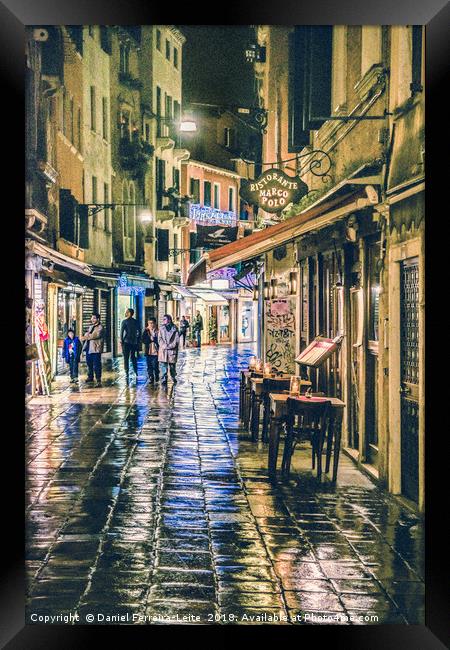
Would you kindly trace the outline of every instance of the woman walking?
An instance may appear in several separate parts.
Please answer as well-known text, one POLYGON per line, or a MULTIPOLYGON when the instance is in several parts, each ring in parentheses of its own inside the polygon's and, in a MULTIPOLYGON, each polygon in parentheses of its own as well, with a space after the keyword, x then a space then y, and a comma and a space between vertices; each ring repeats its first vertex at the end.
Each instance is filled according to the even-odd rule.
POLYGON ((147 365, 148 376, 150 386, 159 382, 159 372, 158 351, 159 347, 158 340, 158 331, 155 317, 148 320, 147 326, 144 330, 142 338, 144 345, 145 354, 147 365))
POLYGON ((167 386, 168 376, 168 369, 169 367, 171 377, 174 384, 176 383, 176 365, 180 338, 178 330, 174 324, 170 315, 163 316, 163 324, 159 330, 158 339, 159 346, 158 357, 162 372, 161 385, 167 386))

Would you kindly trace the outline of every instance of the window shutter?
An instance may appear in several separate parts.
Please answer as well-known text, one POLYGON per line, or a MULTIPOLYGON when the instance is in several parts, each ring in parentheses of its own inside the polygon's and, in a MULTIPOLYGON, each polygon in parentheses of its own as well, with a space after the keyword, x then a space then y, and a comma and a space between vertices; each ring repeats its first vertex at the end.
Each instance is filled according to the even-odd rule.
POLYGON ((157 261, 168 261, 169 257, 169 231, 166 229, 156 229, 157 237, 157 261))
POLYGON ((84 249, 89 249, 89 231, 88 206, 82 205, 78 205, 78 211, 80 226, 80 241, 79 246, 84 249))
POLYGON ((308 56, 306 70, 306 97, 307 119, 305 127, 310 130, 318 130, 331 114, 332 38, 332 26, 314 26, 308 28, 307 52, 308 56))
POLYGON ((197 235, 194 231, 189 233, 190 237, 190 263, 193 263, 192 264, 196 262, 197 255, 197 251, 195 250, 197 243, 197 235))
POLYGON ((75 204, 76 202, 70 191, 66 189, 61 189, 60 192, 60 236, 68 241, 75 243, 75 204))
POLYGON ((331 112, 331 81, 332 59, 332 26, 297 26, 289 39, 289 151, 299 151, 310 142, 309 131, 319 129, 331 112))

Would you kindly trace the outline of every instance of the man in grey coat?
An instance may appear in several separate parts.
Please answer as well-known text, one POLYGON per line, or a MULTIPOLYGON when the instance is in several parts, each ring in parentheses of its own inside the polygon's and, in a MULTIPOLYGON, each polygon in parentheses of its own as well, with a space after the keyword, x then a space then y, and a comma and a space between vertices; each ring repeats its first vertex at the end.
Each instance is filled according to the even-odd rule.
POLYGON ((158 341, 159 347, 158 354, 158 358, 162 375, 161 381, 161 385, 166 386, 168 380, 167 373, 169 367, 170 374, 174 384, 176 383, 176 364, 177 360, 180 337, 177 327, 173 323, 171 315, 164 315, 163 320, 163 325, 159 328, 158 341))
POLYGON ((80 337, 80 340, 85 342, 83 348, 86 353, 86 360, 88 368, 88 377, 86 382, 91 384, 94 380, 94 372, 97 382, 96 387, 101 387, 101 376, 102 372, 101 355, 103 351, 104 339, 104 329, 100 322, 100 314, 94 313, 91 318, 92 325, 86 334, 80 337))

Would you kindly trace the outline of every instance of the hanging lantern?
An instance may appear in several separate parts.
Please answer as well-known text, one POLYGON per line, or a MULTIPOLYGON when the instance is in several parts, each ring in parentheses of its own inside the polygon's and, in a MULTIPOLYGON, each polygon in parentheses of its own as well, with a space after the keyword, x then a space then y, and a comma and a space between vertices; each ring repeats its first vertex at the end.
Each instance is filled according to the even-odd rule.
POLYGON ((266 281, 265 283, 264 281, 264 299, 270 299, 270 283, 266 281))
POLYGON ((292 295, 296 295, 297 293, 297 272, 293 270, 289 274, 289 294, 292 295))
POLYGON ((278 282, 276 278, 272 277, 270 281, 270 296, 273 300, 274 299, 277 297, 277 284, 278 282))

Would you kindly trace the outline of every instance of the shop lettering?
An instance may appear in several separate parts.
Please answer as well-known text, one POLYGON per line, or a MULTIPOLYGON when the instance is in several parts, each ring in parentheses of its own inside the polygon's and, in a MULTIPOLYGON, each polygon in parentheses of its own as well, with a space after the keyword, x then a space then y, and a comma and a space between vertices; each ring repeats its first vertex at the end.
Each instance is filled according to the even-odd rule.
POLYGON ((240 194, 243 199, 251 204, 259 206, 267 212, 277 212, 282 210, 291 203, 299 201, 308 191, 307 185, 298 177, 289 177, 283 171, 271 169, 265 172, 255 181, 242 182, 240 194))

